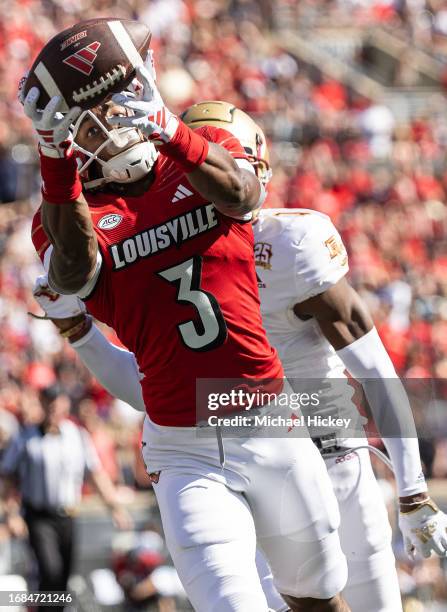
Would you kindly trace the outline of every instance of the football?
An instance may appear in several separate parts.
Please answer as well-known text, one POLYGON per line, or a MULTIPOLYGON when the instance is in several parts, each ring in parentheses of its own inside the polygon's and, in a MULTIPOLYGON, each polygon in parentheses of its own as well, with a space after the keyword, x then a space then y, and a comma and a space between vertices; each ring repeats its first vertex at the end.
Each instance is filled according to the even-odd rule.
POLYGON ((61 111, 65 112, 76 105, 86 110, 99 104, 112 93, 122 91, 132 80, 136 66, 142 64, 150 45, 151 33, 145 24, 130 20, 111 18, 99 18, 80 22, 56 35, 43 48, 32 65, 23 88, 24 97, 32 87, 37 86, 41 93, 37 104, 38 108, 43 109, 52 96, 59 95, 62 99, 61 111))

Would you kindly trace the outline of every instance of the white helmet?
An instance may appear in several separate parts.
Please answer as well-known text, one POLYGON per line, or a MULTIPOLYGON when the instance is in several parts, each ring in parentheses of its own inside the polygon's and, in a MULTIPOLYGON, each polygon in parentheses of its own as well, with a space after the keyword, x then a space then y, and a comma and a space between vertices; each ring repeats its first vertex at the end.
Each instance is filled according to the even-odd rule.
POLYGON ((90 109, 82 112, 74 124, 72 130, 74 150, 78 160, 78 167, 83 183, 84 188, 88 190, 95 189, 111 182, 120 183, 132 183, 146 176, 152 168, 158 155, 156 148, 151 142, 146 141, 142 142, 139 129, 126 127, 108 129, 90 109), (76 142, 76 136, 81 125, 87 117, 93 120, 106 136, 104 142, 93 152, 88 151, 76 142), (95 160, 103 176, 93 178, 88 171, 95 160), (104 149, 113 155, 109 160, 105 161, 101 159, 99 155, 104 149))

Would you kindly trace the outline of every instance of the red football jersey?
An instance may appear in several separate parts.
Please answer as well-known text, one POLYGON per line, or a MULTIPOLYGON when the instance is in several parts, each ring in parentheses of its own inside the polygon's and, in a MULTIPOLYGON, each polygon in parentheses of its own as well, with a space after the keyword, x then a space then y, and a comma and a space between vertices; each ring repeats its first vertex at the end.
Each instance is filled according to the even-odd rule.
MULTIPOLYGON (((275 350, 270 346, 262 325, 253 252, 253 234, 250 222, 241 222, 222 215, 194 189, 181 169, 168 158, 160 154, 154 169, 155 179, 149 190, 139 197, 121 197, 110 194, 87 195, 94 225, 103 259, 101 272, 93 293, 85 300, 89 313, 115 330, 122 343, 133 352, 145 377, 141 383, 149 417, 157 424, 175 426, 192 426, 196 424, 196 378, 214 378, 273 379, 282 377, 282 368, 275 350)), ((244 158, 245 154, 238 140, 224 130, 212 126, 198 130, 205 138, 226 148, 236 158, 244 158)), ((43 257, 48 240, 36 215, 33 226, 33 239, 37 252, 43 257)))

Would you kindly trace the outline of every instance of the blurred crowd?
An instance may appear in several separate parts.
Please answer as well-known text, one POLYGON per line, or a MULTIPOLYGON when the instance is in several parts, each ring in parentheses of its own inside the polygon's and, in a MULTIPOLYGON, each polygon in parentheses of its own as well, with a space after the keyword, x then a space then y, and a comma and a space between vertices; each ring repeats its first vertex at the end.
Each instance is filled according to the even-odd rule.
POLYGON ((298 2, 294 0, 285 0, 273 3, 280 6, 279 20, 281 25, 285 27, 290 26, 303 29, 324 26, 329 27, 372 28, 380 26, 439 60, 446 63, 447 57, 447 45, 445 37, 447 33, 447 3, 443 0, 302 0, 298 2))
MULTIPOLYGON (((30 218, 39 201, 39 180, 33 131, 16 98, 17 83, 47 39, 75 21, 101 15, 142 19, 152 28, 158 84, 169 107, 178 113, 193 102, 205 99, 226 99, 251 114, 262 126, 268 136, 273 177, 266 206, 314 208, 329 215, 342 233, 350 256, 350 278, 370 306, 380 333, 400 375, 417 379, 447 378, 447 119, 435 97, 417 118, 403 125, 382 102, 369 100, 283 49, 274 35, 277 28, 299 23, 301 27, 311 27, 320 20, 339 25, 383 24, 443 60, 443 34, 447 33, 447 1, 441 0, 129 0, 115 4, 109 0, 0 0, 0 203, 0 300, 0 449, 21 424, 39 420, 37 390, 58 378, 71 397, 73 417, 89 430, 106 469, 115 482, 142 489, 150 486, 139 458, 140 417, 108 395, 87 373, 50 323, 31 318, 27 313, 39 311, 31 296, 32 285, 41 268, 30 241, 30 218)), ((435 561, 415 568, 402 562, 403 589, 409 596, 422 586, 428 597, 447 598, 438 585, 442 567, 435 561)), ((447 478, 447 424, 440 417, 436 436, 423 443, 423 456, 428 477, 447 478)), ((432 409, 444 412, 447 404, 439 396, 432 409)), ((412 611, 426 610, 414 601, 412 611)))

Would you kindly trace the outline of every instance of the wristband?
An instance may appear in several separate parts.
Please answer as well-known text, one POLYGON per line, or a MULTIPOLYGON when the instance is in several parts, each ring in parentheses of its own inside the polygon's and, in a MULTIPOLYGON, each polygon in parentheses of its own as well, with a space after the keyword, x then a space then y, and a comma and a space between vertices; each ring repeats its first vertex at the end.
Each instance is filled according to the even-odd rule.
POLYGON ((409 502, 411 503, 403 502, 399 502, 400 512, 404 514, 407 514, 411 512, 416 509, 416 510, 430 502, 430 498, 428 497, 422 501, 416 502, 409 502), (403 510, 402 508, 403 506, 408 507, 410 507, 410 510, 403 510))
MULTIPOLYGON (((430 508, 435 513, 440 511, 439 508, 435 502, 429 497, 425 500, 417 503, 417 507, 414 508, 414 507, 410 510, 402 511, 400 508, 400 513, 404 515, 408 515, 416 513, 420 509, 425 506, 430 508)), ((402 504, 405 505, 413 505, 411 504, 402 504)))
POLYGON ((91 329, 92 325, 92 317, 89 315, 85 315, 85 317, 78 323, 69 329, 64 331, 60 331, 60 335, 65 338, 67 338, 70 342, 75 342, 79 340, 91 329))
POLYGON ((53 204, 61 204, 70 203, 76 201, 82 192, 82 184, 79 176, 76 159, 74 155, 63 158, 53 158, 40 154, 41 171, 42 181, 42 195, 45 200, 53 204))
POLYGON ((174 161, 183 169, 185 173, 189 173, 197 169, 205 160, 207 156, 209 148, 209 143, 204 137, 190 129, 185 123, 179 120, 179 125, 174 135, 170 141, 157 147, 162 153, 174 161))

